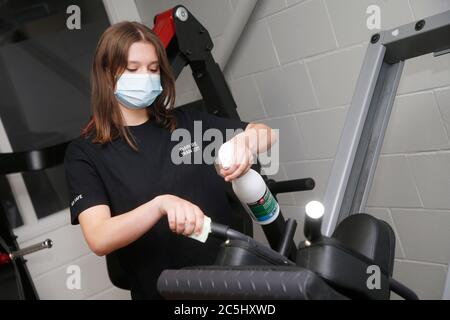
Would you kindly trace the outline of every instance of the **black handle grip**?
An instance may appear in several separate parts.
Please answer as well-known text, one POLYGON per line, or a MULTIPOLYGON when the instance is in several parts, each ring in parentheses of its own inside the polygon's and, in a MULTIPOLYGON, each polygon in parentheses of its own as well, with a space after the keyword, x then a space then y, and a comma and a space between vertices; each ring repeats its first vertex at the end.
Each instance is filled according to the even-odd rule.
POLYGON ((10 174, 11 173, 35 171, 46 169, 63 163, 66 149, 71 141, 68 141, 52 146, 37 150, 25 151, 9 153, 0 153, 0 175, 10 174))
POLYGON ((412 290, 393 278, 389 279, 390 290, 397 294, 406 300, 419 300, 419 298, 416 293, 412 291, 412 290))
POLYGON ((267 183, 269 190, 275 195, 279 193, 295 192, 302 191, 306 191, 314 189, 315 185, 314 179, 310 178, 305 178, 303 179, 298 179, 282 181, 277 182, 273 180, 268 180, 267 183))

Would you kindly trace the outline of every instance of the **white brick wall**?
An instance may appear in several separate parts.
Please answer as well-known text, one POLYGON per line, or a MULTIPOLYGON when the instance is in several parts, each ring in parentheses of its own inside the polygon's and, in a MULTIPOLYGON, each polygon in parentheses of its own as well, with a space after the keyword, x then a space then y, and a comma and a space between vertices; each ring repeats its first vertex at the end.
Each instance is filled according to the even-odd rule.
POLYGON ((38 226, 34 226, 27 231, 19 228, 16 232, 21 247, 25 247, 42 241, 48 238, 52 240, 55 245, 50 249, 37 252, 27 257, 27 265, 40 298, 46 300, 62 299, 66 300, 85 299, 130 299, 129 291, 122 290, 113 286, 108 277, 105 259, 97 256, 91 252, 85 241, 79 226, 73 226, 69 224, 69 212, 68 208, 50 217, 39 220, 38 224, 45 227, 41 232, 38 226), (67 272, 69 267, 74 265, 78 266, 80 270, 81 289, 68 289, 66 283, 71 274, 67 272), (33 229, 34 234, 30 235, 30 229, 33 229), (59 220, 55 223, 49 221, 59 220))
MULTIPOLYGON (((382 153, 377 169, 368 205, 376 208, 369 208, 369 212, 384 210, 389 222, 396 231, 398 243, 397 250, 401 250, 404 256, 397 255, 395 274, 399 279, 415 289, 421 298, 432 299, 441 299, 450 257, 448 233, 450 220, 450 203, 448 194, 450 189, 450 146, 448 120, 450 105, 450 55, 435 57, 429 54, 406 62, 404 71, 383 146, 382 153)), ((435 1, 409 0, 413 19, 418 19, 450 9, 450 1, 435 1)))
MULTIPOLYGON (((259 70, 253 75, 263 98, 263 107, 268 117, 263 122, 281 129, 287 137, 280 144, 282 167, 289 179, 312 175, 318 182, 317 191, 294 194, 295 207, 290 200, 281 199, 285 210, 301 219, 304 204, 311 199, 322 197, 336 149, 347 106, 351 99, 366 47, 366 42, 372 32, 365 28, 365 10, 369 4, 378 4, 381 9, 383 28, 390 28, 450 9, 450 1, 412 1, 311 0, 292 5, 287 2, 285 8, 259 20, 267 19, 280 66, 268 71, 259 70), (300 71, 290 77, 282 72, 292 65, 302 65, 306 67, 307 78, 300 71), (264 85, 258 79, 268 79, 264 85), (305 28, 304 21, 310 21, 305 28), (295 137, 297 130, 301 135, 295 137)), ((368 212, 387 221, 393 226, 397 236, 397 245, 395 273, 397 277, 417 291, 421 298, 432 299, 441 298, 450 256, 448 233, 450 216, 450 203, 448 193, 450 189, 450 145, 449 140, 450 110, 450 56, 435 57, 427 55, 407 62, 390 122, 368 204, 368 212), (421 272, 424 276, 417 278, 417 272, 421 272)), ((239 82, 240 78, 233 73, 229 83, 239 82)), ((242 59, 237 53, 233 58, 233 65, 242 59)), ((246 105, 238 105, 242 110, 246 109, 246 105)), ((234 95, 239 96, 239 92, 233 89, 234 95)))
MULTIPOLYGON (((261 121, 280 130, 281 171, 276 177, 280 179, 313 176, 318 184, 315 190, 283 196, 280 200, 286 216, 297 217, 301 223, 305 203, 312 199, 320 199, 323 195, 347 110, 351 99, 369 36, 374 32, 366 29, 366 8, 373 4, 380 6, 383 30, 391 28, 450 9, 450 0, 260 0, 232 56, 226 71, 228 82, 237 102, 239 115, 246 121, 261 121)), ((396 276, 417 291, 422 298, 437 299, 441 298, 450 255, 449 240, 450 203, 448 194, 450 187, 450 54, 436 58, 427 55, 407 62, 390 122, 369 201, 368 212, 387 221, 394 227, 397 237, 396 276)), ((212 33, 217 43, 227 21, 224 16, 231 14, 240 0, 182 0, 176 2, 187 6, 212 33)), ((200 98, 195 85, 188 74, 177 81, 180 104, 200 98)), ((138 6, 150 13, 153 7, 160 11, 171 6, 175 1, 152 1, 151 5, 143 0, 137 0, 138 6)), ((256 236, 263 240, 262 232, 257 227, 256 236)), ((298 241, 302 236, 299 231, 296 236, 298 241)))

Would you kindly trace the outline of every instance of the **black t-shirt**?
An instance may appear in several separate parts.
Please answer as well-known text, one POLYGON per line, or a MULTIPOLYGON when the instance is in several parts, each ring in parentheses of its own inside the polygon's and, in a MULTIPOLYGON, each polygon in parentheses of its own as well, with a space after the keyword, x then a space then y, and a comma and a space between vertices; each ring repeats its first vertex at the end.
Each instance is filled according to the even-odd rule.
MULTIPOLYGON (((192 138, 191 145, 180 145, 181 138, 172 142, 169 130, 158 126, 150 120, 140 125, 128 126, 138 145, 139 152, 134 151, 122 137, 104 145, 92 143, 90 139, 80 137, 71 142, 67 149, 64 163, 67 183, 71 197, 70 210, 72 224, 78 224, 78 215, 90 207, 101 204, 109 205, 112 217, 127 212, 162 194, 172 194, 192 202, 200 207, 213 221, 229 225, 233 224, 231 210, 225 191, 226 183, 217 173, 213 164, 199 164, 174 164, 171 158, 172 150, 176 146, 182 156, 190 156, 194 163, 194 153, 203 151, 209 142, 194 134, 194 121, 201 121, 202 133, 211 128, 220 129, 225 140, 227 129, 245 129, 247 122, 213 116, 206 113, 175 109, 174 114, 177 119, 177 127, 186 129, 192 138)), ((221 242, 211 237, 204 244, 184 236, 175 234, 169 229, 167 217, 163 217, 152 228, 136 241, 116 251, 120 265, 126 271, 131 287, 132 296, 142 298, 160 298, 156 289, 156 280, 163 269, 177 269, 185 266, 202 265, 211 265, 214 261, 221 242)))

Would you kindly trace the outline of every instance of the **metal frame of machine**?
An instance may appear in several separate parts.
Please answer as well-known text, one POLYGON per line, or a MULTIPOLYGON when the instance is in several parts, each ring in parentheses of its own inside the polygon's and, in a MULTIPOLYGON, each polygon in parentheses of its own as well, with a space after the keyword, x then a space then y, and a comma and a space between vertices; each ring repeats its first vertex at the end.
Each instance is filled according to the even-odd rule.
MULTIPOLYGON (((432 52, 435 56, 450 53, 450 10, 419 21, 373 35, 368 46, 345 123, 325 194, 324 203, 326 213, 322 230, 325 235, 330 235, 338 224, 349 215, 364 212, 371 187, 386 130, 402 73, 405 61, 432 52)), ((447 276, 447 291, 450 296, 450 272, 447 276)))

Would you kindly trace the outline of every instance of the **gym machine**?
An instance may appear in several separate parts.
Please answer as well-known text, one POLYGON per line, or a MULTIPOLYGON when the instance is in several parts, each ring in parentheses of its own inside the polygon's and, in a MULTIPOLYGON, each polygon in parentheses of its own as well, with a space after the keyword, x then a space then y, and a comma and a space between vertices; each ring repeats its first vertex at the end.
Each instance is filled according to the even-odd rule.
MULTIPOLYGON (((51 248, 53 244, 52 240, 48 239, 40 243, 24 248, 19 248, 17 241, 8 221, 6 209, 0 204, 0 300, 16 300, 20 299, 35 300, 39 299, 26 264, 24 256, 46 248, 51 248)), ((8 174, 23 172, 29 172, 46 169, 63 163, 64 155, 65 150, 69 142, 64 143, 39 150, 26 151, 22 152, 0 153, 0 176, 4 176, 8 174)))
MULTIPOLYGON (((439 56, 450 52, 450 10, 437 15, 387 31, 375 34, 371 38, 348 113, 324 199, 325 209, 322 228, 322 217, 306 214, 304 229, 306 240, 298 246, 276 251, 226 226, 212 224, 211 235, 224 240, 215 265, 190 267, 179 270, 164 270, 158 280, 158 291, 168 299, 389 299, 391 290, 406 299, 419 299, 415 293, 392 278, 395 246, 395 236, 389 224, 363 213, 380 152, 405 60, 429 53, 439 56), (375 269, 379 271, 379 284, 374 286, 369 284, 370 271, 375 269), (296 260, 292 260, 286 253, 293 249, 297 250, 296 260)), ((291 244, 296 224, 288 220, 281 242, 291 244)))

